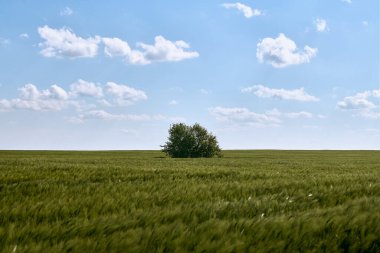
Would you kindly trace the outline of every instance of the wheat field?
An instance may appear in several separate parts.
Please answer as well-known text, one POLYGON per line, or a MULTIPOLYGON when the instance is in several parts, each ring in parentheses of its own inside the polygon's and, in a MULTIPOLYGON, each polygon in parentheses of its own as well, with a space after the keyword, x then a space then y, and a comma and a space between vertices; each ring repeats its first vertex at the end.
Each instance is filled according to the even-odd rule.
POLYGON ((252 151, 223 151, 223 158, 200 159, 176 159, 168 158, 158 151, 0 151, 0 252, 7 252, 380 252, 380 151, 290 151, 256 150, 252 151))

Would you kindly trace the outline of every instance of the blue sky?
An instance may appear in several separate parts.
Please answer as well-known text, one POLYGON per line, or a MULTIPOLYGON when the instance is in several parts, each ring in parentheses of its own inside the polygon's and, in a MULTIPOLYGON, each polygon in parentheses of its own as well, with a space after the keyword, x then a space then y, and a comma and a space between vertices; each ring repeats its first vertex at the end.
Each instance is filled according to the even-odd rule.
POLYGON ((283 1, 253 0, 237 2, 231 1, 87 1, 47 1, 38 5, 33 1, 16 1, 0 2, 0 149, 158 149, 165 143, 169 126, 175 122, 199 123, 215 134, 224 149, 380 149, 380 69, 379 0, 289 0, 283 1))

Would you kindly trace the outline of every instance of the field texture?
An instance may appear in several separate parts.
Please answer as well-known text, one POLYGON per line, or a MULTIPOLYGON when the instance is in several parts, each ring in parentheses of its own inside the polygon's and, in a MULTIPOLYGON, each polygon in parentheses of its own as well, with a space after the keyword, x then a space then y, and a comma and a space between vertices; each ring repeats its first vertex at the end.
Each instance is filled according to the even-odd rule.
POLYGON ((212 159, 168 159, 158 151, 98 152, 0 151, 0 252, 7 252, 380 252, 380 152, 376 151, 224 151, 224 157, 212 159))

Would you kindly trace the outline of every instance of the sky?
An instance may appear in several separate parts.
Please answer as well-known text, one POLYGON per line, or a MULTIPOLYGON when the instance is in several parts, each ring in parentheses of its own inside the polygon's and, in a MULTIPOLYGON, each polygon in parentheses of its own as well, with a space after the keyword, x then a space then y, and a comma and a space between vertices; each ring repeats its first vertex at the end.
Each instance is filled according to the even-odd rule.
POLYGON ((222 149, 380 149, 380 5, 378 0, 304 0, 188 1, 101 1, 97 0, 47 1, 16 0, 0 2, 0 149, 77 150, 115 150, 158 149, 167 141, 169 125, 180 122, 188 124, 200 123, 216 136, 222 149))

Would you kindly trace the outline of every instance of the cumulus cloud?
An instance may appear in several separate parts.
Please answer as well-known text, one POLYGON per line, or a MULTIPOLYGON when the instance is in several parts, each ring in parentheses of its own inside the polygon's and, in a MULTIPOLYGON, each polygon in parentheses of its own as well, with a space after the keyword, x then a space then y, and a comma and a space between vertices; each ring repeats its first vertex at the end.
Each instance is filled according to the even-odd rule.
POLYGON ((380 89, 378 90, 366 91, 358 93, 352 96, 347 96, 337 103, 337 108, 344 110, 350 110, 354 112, 353 115, 367 118, 376 119, 380 118, 380 106, 376 105, 374 101, 376 98, 380 98, 380 89))
POLYGON ((131 64, 138 64, 142 65, 151 63, 145 58, 143 52, 136 50, 132 50, 127 42, 122 40, 118 38, 103 38, 102 40, 105 46, 104 51, 105 55, 109 57, 118 57, 116 56, 124 57, 126 63, 131 64))
POLYGON ((246 5, 239 2, 235 2, 237 3, 225 3, 221 5, 223 7, 227 9, 236 9, 243 14, 246 18, 250 18, 255 16, 259 16, 262 15, 262 11, 260 10, 251 8, 251 7, 246 5))
POLYGON ((31 84, 28 84, 23 87, 19 89, 21 96, 22 99, 28 100, 49 99, 65 100, 69 98, 69 96, 65 90, 57 85, 53 85, 48 89, 40 91, 39 91, 35 85, 31 84))
POLYGON ((71 90, 71 94, 75 96, 87 96, 99 98, 103 96, 103 92, 101 87, 92 82, 84 81, 86 80, 79 79, 79 80, 70 85, 71 90))
POLYGON ((171 41, 166 39, 162 36, 156 36, 154 45, 151 45, 143 43, 138 43, 138 47, 139 47, 143 50, 142 53, 147 63, 155 62, 174 61, 180 61, 185 59, 189 59, 199 57, 199 53, 194 51, 188 51, 190 45, 184 41, 181 40, 177 41, 171 41))
POLYGON ((314 115, 312 113, 304 111, 296 112, 281 112, 277 109, 276 108, 272 110, 265 113, 268 115, 276 117, 283 117, 293 119, 305 118, 309 118, 309 119, 314 117, 314 115))
POLYGON ((223 121, 230 121, 234 122, 243 123, 263 125, 277 125, 282 122, 280 119, 274 116, 269 115, 265 114, 261 114, 253 112, 246 108, 233 108, 219 107, 209 108, 209 112, 218 120, 223 121))
POLYGON ((116 97, 116 101, 118 105, 127 105, 132 104, 140 100, 145 100, 147 99, 147 95, 144 91, 133 88, 126 85, 123 85, 112 82, 107 82, 106 86, 106 90, 108 94, 110 94, 115 97, 116 97))
POLYGON ((328 31, 327 21, 326 20, 321 18, 318 18, 313 21, 315 22, 313 22, 317 31, 320 32, 328 31))
POLYGON ((288 38, 281 32, 277 38, 265 38, 258 43, 257 46, 256 56, 259 62, 271 64, 273 67, 280 68, 285 67, 291 65, 306 63, 310 62, 311 59, 316 56, 317 52, 317 48, 312 48, 306 45, 303 50, 299 50, 295 42, 288 38))
POLYGON ((66 7, 60 12, 60 16, 69 16, 73 15, 73 10, 71 8, 67 7, 66 7))
POLYGON ((43 90, 39 90, 35 85, 31 84, 27 84, 19 89, 20 94, 19 98, 11 99, 4 99, 0 100, 0 110, 24 109, 33 110, 43 110, 41 111, 50 110, 60 110, 68 106, 71 103, 68 101, 69 97, 68 93, 62 88, 57 85, 52 85, 49 89, 43 90))
POLYGON ((105 47, 104 51, 106 55, 110 57, 119 56, 124 56, 130 54, 131 50, 131 49, 128 43, 118 38, 102 38, 103 41, 105 45, 105 47))
POLYGON ((126 63, 131 64, 138 64, 142 65, 149 64, 155 62, 164 62, 179 61, 192 58, 195 58, 199 56, 199 53, 194 51, 187 51, 191 47, 187 43, 181 40, 177 41, 171 41, 166 39, 162 36, 156 36, 154 45, 151 45, 139 42, 137 45, 140 49, 138 50, 133 49, 129 46, 128 42, 122 40, 118 38, 103 38, 103 42, 105 46, 104 53, 109 57, 114 57, 119 56, 124 57, 126 63))
POLYGON ((282 119, 309 119, 315 117, 312 113, 304 111, 298 112, 282 112, 276 109, 276 108, 271 110, 264 113, 259 113, 253 112, 246 108, 235 108, 217 107, 209 108, 209 112, 218 120, 240 124, 244 124, 256 126, 278 126, 282 123, 282 119))
POLYGON ((38 28, 38 32, 41 38, 46 40, 38 45, 43 49, 39 52, 45 57, 58 57, 56 58, 65 57, 74 58, 87 57, 91 58, 96 56, 98 52, 98 45, 101 40, 99 36, 92 38, 92 37, 85 39, 80 37, 73 33, 70 29, 66 28, 56 29, 51 28, 47 25, 38 28))
POLYGON ((349 96, 344 98, 343 101, 338 102, 337 106, 341 109, 350 110, 372 109, 376 107, 374 103, 368 100, 372 96, 372 94, 376 94, 374 90, 374 92, 368 91, 364 91, 366 92, 358 93, 353 96, 349 96))
POLYGON ((102 86, 80 79, 69 86, 71 90, 67 91, 58 85, 52 85, 50 88, 42 90, 38 89, 34 84, 27 84, 19 89, 19 97, 12 99, 0 99, 0 111, 4 111, 16 109, 26 109, 40 111, 57 110, 61 110, 71 106, 75 107, 79 111, 88 110, 97 106, 93 104, 88 104, 89 100, 87 99, 95 98, 98 105, 104 106, 121 105, 126 105, 134 103, 138 101, 147 99, 145 92, 125 85, 120 85, 109 81, 105 86, 106 95, 104 94, 102 86), (114 104, 111 103, 107 100, 114 98, 114 104))
POLYGON ((169 40, 160 35, 155 37, 153 45, 146 44, 141 42, 137 43, 138 49, 132 49, 128 43, 116 37, 112 38, 96 36, 85 39, 76 35, 74 32, 67 28, 55 29, 49 27, 45 25, 44 27, 38 27, 39 36, 46 41, 38 45, 43 49, 39 52, 46 57, 54 57, 58 58, 63 57, 75 58, 84 57, 95 57, 98 53, 99 46, 104 44, 104 54, 108 57, 123 57, 126 63, 143 65, 150 64, 154 62, 173 62, 199 57, 199 52, 189 50, 190 46, 188 43, 182 40, 174 41, 169 40))
POLYGON ((286 100, 293 100, 305 102, 316 101, 320 101, 317 97, 310 95, 305 91, 303 87, 298 89, 289 90, 283 89, 274 89, 267 87, 263 85, 253 85, 255 86, 243 88, 241 91, 244 93, 253 93, 257 96, 263 98, 274 98, 286 100))

